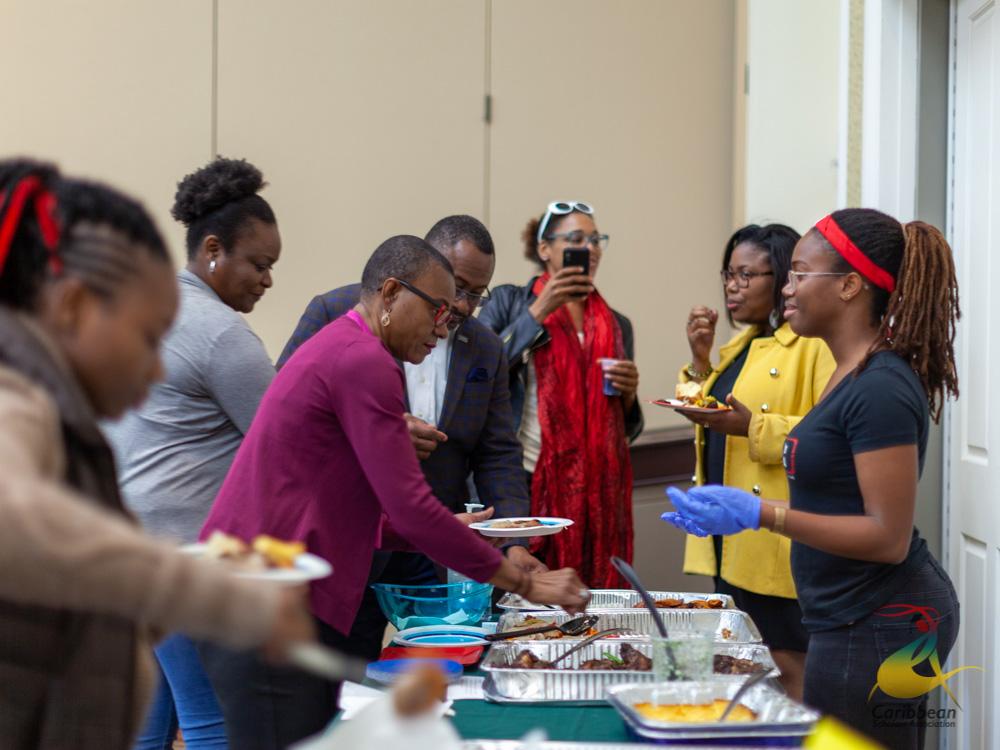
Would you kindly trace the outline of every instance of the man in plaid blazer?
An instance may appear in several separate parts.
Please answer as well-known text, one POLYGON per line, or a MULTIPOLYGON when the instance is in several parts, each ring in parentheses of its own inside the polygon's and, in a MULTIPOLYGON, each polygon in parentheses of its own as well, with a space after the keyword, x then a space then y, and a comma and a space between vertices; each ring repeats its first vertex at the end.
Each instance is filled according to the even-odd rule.
MULTIPOLYGON (((530 495, 522 462, 522 450, 513 428, 507 363, 500 337, 472 316, 492 277, 495 261, 492 238, 483 224, 471 216, 450 216, 436 223, 425 238, 453 264, 456 280, 456 309, 466 315, 462 324, 451 333, 447 372, 436 425, 410 414, 405 417, 426 478, 435 495, 454 513, 463 512, 470 497, 468 478, 472 477, 480 502, 495 510, 495 518, 530 515, 530 495)), ((292 356, 296 349, 328 323, 354 307, 360 298, 360 284, 351 284, 312 298, 277 363, 278 369, 292 356)), ((376 553, 369 580, 393 583, 432 583, 437 579, 431 562, 420 554, 376 553)), ((378 658, 385 621, 369 588, 352 630, 351 640, 357 642, 359 654, 371 660, 378 658)), ((507 556, 526 570, 545 569, 520 543, 509 546, 507 556)), ((409 408, 415 411, 415 403, 435 402, 432 393, 413 393, 415 380, 407 370, 409 408)))

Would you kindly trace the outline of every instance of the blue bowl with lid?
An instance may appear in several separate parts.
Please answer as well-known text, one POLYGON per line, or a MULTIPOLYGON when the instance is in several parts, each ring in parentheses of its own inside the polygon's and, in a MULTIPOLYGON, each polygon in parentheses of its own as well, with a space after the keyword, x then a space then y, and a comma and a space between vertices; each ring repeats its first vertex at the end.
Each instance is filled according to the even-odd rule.
POLYGON ((366 676, 371 680, 387 685, 394 684, 400 677, 413 670, 429 666, 437 668, 448 683, 453 683, 462 677, 463 671, 462 665, 455 661, 438 658, 402 658, 404 659, 381 660, 370 663, 366 670, 366 676))
POLYGON ((399 630, 431 625, 478 625, 490 610, 493 585, 486 583, 479 583, 469 579, 455 582, 427 585, 401 585, 381 583, 372 584, 379 606, 389 621, 399 630))

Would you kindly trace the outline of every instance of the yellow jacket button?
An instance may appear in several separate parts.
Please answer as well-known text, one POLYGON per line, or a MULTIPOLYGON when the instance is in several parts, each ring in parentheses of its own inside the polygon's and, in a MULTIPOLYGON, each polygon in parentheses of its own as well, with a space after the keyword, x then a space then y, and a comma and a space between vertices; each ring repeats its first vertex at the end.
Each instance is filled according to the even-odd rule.
POLYGON ((769 372, 769 373, 772 378, 776 378, 778 377, 780 373, 778 369, 779 368, 771 368, 769 372))
POLYGON ((763 403, 760 408, 761 412, 765 412, 765 413, 769 411, 769 406, 767 403, 763 403))
POLYGON ((761 487, 758 485, 753 485, 752 490, 753 494, 759 496, 761 493, 761 487))

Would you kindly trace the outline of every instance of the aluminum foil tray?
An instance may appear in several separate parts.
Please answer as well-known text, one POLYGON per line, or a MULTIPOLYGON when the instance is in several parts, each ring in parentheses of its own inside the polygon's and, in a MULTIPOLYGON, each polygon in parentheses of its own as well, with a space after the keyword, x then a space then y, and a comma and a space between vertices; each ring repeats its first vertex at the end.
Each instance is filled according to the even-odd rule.
MULTIPOLYGON (((631 608, 640 601, 639 593, 628 589, 592 589, 588 611, 603 609, 624 609, 631 608)), ((734 602, 730 595, 690 592, 651 591, 651 595, 656 600, 669 598, 674 599, 682 599, 686 602, 697 600, 719 599, 723 601, 723 609, 736 609, 734 602)), ((496 606, 501 609, 510 610, 543 611, 551 608, 532 603, 515 594, 507 592, 499 601, 496 606)))
MULTIPOLYGON (((584 661, 599 658, 605 650, 617 654, 619 644, 627 642, 645 655, 650 657, 653 645, 647 640, 635 639, 602 640, 589 645, 570 656, 554 669, 527 669, 511 666, 521 651, 527 649, 539 658, 550 661, 560 656, 573 647, 574 642, 568 639, 557 641, 518 641, 495 643, 488 651, 480 666, 481 670, 487 673, 485 689, 488 699, 494 702, 600 704, 604 703, 607 688, 617 685, 654 683, 656 677, 652 671, 600 670, 574 670, 584 661)), ((776 677, 779 673, 768 648, 762 645, 742 644, 715 644, 714 653, 752 660, 771 672, 776 677)), ((719 674, 717 680, 737 683, 745 679, 746 675, 727 675, 719 674)))
MULTIPOLYGON (((575 742, 567 741, 548 741, 530 745, 531 750, 588 750, 639 750, 657 748, 662 746, 653 744, 635 744, 575 742)), ((462 750, 528 750, 529 746, 518 740, 466 740, 461 743, 462 750)), ((704 745, 695 746, 684 744, 680 745, 672 744, 671 750, 704 750, 704 745)), ((712 750, 740 750, 731 746, 719 746, 713 744, 712 750)))
MULTIPOLYGON (((737 610, 692 610, 666 609, 658 611, 670 634, 712 634, 717 642, 738 643, 762 643, 761 635, 752 619, 744 612, 737 610)), ((642 636, 659 634, 650 612, 644 609, 596 610, 599 620, 595 628, 599 630, 616 627, 627 627, 642 636)), ((508 611, 501 616, 498 625, 498 632, 516 629, 527 615, 561 624, 574 617, 564 612, 532 612, 508 611)), ((564 635, 560 640, 575 640, 564 635)))
POLYGON ((644 702, 691 704, 731 698, 739 686, 739 681, 709 681, 705 682, 679 682, 613 686, 608 689, 607 698, 634 732, 642 737, 653 740, 685 740, 730 739, 735 742, 741 739, 769 737, 794 737, 808 734, 820 717, 819 713, 794 701, 776 687, 763 683, 756 685, 741 698, 741 703, 758 715, 756 721, 743 723, 679 723, 657 722, 642 716, 634 708, 634 704, 644 702))

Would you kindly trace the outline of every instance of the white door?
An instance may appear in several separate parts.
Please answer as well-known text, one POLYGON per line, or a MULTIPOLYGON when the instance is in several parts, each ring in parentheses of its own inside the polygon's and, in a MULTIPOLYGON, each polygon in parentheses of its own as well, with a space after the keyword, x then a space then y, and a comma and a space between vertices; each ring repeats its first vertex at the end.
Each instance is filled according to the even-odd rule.
POLYGON ((950 463, 947 486, 949 570, 955 582, 962 608, 962 629, 949 666, 980 665, 985 671, 969 670, 960 674, 953 684, 962 707, 957 716, 958 728, 946 731, 951 748, 1000 748, 1000 666, 996 620, 1000 613, 997 604, 1000 593, 1000 431, 1000 300, 990 298, 1000 289, 1000 173, 1000 9, 996 0, 958 0, 955 34, 954 160, 951 237, 957 260, 963 317, 959 328, 957 353, 962 398, 948 409, 950 463))

